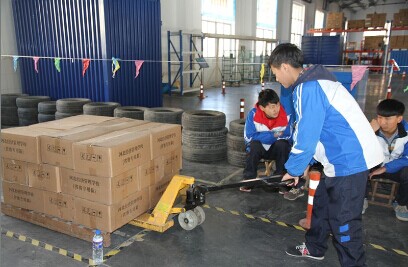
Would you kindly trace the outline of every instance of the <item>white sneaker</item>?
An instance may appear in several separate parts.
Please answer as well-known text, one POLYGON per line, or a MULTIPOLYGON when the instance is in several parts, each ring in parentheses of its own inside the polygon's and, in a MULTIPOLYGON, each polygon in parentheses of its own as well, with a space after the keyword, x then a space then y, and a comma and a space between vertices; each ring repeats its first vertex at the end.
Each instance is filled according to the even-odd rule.
POLYGON ((364 198, 364 204, 363 205, 362 214, 365 214, 365 212, 368 207, 368 199, 366 198, 364 198))

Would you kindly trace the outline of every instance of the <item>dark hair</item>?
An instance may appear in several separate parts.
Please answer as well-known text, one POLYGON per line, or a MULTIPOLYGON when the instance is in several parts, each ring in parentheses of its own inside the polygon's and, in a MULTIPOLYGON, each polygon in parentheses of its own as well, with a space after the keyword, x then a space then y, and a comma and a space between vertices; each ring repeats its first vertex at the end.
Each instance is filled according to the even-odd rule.
POLYGON ((275 91, 271 89, 265 89, 260 92, 258 98, 258 104, 264 107, 266 107, 269 103, 274 104, 280 103, 279 102, 279 97, 275 91))
POLYGON ((271 67, 280 68, 281 64, 284 63, 288 64, 295 68, 299 68, 303 66, 303 54, 299 48, 295 45, 290 43, 285 43, 278 45, 273 51, 270 56, 268 61, 268 65, 271 67))
POLYGON ((377 109, 377 115, 385 117, 397 116, 401 116, 403 115, 405 111, 405 107, 403 103, 397 100, 393 99, 385 99, 378 104, 377 109))

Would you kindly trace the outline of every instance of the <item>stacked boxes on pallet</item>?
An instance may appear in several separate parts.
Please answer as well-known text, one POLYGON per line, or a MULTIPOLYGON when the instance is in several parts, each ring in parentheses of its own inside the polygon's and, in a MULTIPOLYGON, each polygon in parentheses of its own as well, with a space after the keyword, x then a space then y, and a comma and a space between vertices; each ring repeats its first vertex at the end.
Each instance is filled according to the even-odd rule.
POLYGON ((155 205, 166 188, 173 175, 178 174, 181 167, 181 125, 157 123, 122 118, 82 115, 51 122, 42 123, 27 127, 6 129, 2 131, 2 169, 4 202, 14 206, 43 213, 95 229, 111 232, 129 222, 155 205))

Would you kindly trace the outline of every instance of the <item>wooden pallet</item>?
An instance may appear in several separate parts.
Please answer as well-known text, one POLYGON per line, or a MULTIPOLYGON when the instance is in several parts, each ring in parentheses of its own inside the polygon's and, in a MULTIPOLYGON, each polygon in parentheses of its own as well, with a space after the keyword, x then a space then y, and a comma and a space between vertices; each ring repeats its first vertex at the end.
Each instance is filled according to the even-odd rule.
MULTIPOLYGON (((6 215, 15 218, 50 229, 58 232, 78 238, 87 241, 92 242, 94 234, 93 229, 88 228, 82 225, 67 221, 41 213, 17 207, 1 202, 1 212, 6 215)), ((109 247, 111 244, 111 240, 110 233, 106 232, 102 232, 103 238, 103 243, 104 247, 109 247)))

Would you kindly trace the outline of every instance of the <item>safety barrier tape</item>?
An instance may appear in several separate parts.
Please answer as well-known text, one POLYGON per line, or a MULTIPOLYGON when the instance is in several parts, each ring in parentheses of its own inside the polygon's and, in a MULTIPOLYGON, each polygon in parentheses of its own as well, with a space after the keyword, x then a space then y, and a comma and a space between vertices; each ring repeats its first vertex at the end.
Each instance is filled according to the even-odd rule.
POLYGON ((1 229, 1 234, 7 236, 7 237, 16 239, 23 242, 28 243, 35 246, 43 248, 46 250, 55 252, 59 254, 73 259, 77 261, 83 262, 90 265, 94 265, 94 263, 93 259, 89 259, 80 255, 76 253, 74 253, 65 249, 60 248, 32 238, 27 236, 3 229, 1 229))
MULTIPOLYGON (((294 225, 290 224, 280 221, 276 221, 272 220, 262 217, 258 217, 250 214, 242 213, 239 212, 234 210, 227 210, 223 208, 216 206, 211 206, 207 204, 206 204, 201 207, 209 209, 214 209, 220 212, 227 214, 229 213, 236 216, 242 216, 248 219, 254 220, 258 220, 265 223, 269 223, 271 224, 273 223, 280 226, 285 227, 292 228, 301 231, 306 231, 304 228, 298 225, 294 225)), ((374 249, 388 252, 399 255, 400 256, 404 256, 408 257, 408 253, 404 251, 397 249, 388 248, 383 246, 371 243, 366 244, 371 246, 370 247, 374 249)))

